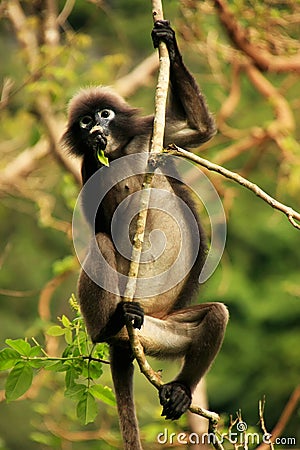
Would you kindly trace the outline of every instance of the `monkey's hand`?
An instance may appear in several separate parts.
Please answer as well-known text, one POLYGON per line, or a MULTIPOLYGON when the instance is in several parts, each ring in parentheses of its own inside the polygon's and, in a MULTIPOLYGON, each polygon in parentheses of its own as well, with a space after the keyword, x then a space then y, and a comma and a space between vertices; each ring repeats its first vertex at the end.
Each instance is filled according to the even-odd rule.
POLYGON ((140 329, 143 324, 144 318, 144 312, 142 308, 138 302, 130 302, 120 301, 117 305, 114 312, 106 324, 96 336, 93 340, 94 343, 99 342, 103 342, 107 341, 114 336, 119 333, 124 326, 128 324, 132 324, 134 328, 140 329))
POLYGON ((175 31, 171 27, 169 21, 165 20, 160 20, 155 23, 151 35, 154 47, 154 48, 158 48, 160 41, 164 42, 167 46, 169 54, 171 60, 174 60, 175 56, 179 53, 175 36, 175 31))
POLYGON ((131 302, 133 301, 127 302, 123 301, 119 304, 122 311, 122 312, 124 320, 124 324, 132 324, 134 328, 136 328, 140 329, 143 324, 144 318, 144 313, 143 309, 138 302, 131 302))
POLYGON ((188 409, 191 403, 191 393, 190 388, 178 382, 174 381, 169 383, 165 384, 160 388, 159 393, 160 402, 163 407, 163 410, 161 415, 168 419, 174 420, 179 419, 182 414, 188 409))

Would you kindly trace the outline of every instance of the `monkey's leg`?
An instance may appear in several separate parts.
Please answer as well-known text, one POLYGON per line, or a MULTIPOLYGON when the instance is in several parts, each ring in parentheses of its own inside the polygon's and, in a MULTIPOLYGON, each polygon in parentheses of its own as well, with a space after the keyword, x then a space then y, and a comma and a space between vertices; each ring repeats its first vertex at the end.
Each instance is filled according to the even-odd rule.
POLYGON ((177 311, 167 316, 165 320, 161 320, 146 316, 141 333, 141 340, 147 353, 160 357, 184 357, 184 362, 181 370, 175 380, 162 386, 160 393, 160 400, 163 407, 163 415, 171 419, 178 419, 191 404, 191 394, 199 381, 208 369, 216 356, 221 346, 228 318, 227 308, 222 303, 207 303, 177 311))
POLYGON ((222 344, 228 319, 228 313, 227 308, 221 303, 215 302, 200 305, 187 310, 179 311, 170 316, 170 319, 175 321, 176 326, 180 326, 182 322, 186 324, 188 330, 188 334, 190 338, 190 344, 185 355, 184 363, 181 371, 176 378, 176 380, 185 384, 189 383, 191 390, 195 388, 199 381, 208 369, 215 358, 222 344))

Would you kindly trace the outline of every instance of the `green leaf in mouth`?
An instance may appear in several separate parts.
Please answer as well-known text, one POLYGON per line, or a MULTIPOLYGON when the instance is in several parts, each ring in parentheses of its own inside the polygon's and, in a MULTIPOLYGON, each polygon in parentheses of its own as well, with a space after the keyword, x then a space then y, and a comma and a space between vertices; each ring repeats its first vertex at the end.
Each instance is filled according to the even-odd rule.
POLYGON ((102 150, 98 149, 97 152, 97 157, 100 163, 108 167, 109 167, 109 161, 107 157, 105 156, 104 151, 105 150, 102 150))

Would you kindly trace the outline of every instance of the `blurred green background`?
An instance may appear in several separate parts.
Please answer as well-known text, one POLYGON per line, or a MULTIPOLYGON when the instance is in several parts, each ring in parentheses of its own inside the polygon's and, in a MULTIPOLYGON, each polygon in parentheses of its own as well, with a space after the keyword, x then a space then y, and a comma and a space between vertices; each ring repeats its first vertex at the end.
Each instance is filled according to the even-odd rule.
MULTIPOLYGON (((5 338, 36 337, 45 342, 44 329, 63 315, 73 316, 67 301, 76 288, 79 267, 73 251, 70 229, 72 210, 80 187, 65 164, 66 155, 60 152, 58 141, 64 129, 67 102, 80 86, 92 84, 114 85, 153 52, 150 36, 152 25, 150 1, 129 0, 58 2, 2 1, 0 8, 0 71, 2 90, 0 133, 1 137, 0 186, 0 284, 1 306, 0 347, 5 347, 5 338), (50 11, 58 21, 51 25, 50 11), (35 38, 35 44, 30 41, 30 32, 35 38)), ((240 410, 248 425, 255 428, 258 422, 258 401, 266 397, 265 422, 270 433, 276 424, 294 389, 299 386, 300 360, 300 234, 280 212, 272 210, 268 205, 240 186, 217 175, 207 173, 222 199, 227 217, 228 234, 225 252, 217 270, 201 290, 200 301, 222 301, 229 307, 230 320, 223 348, 206 379, 209 407, 221 415, 224 426, 229 424, 229 416, 240 410)), ((235 49, 218 18, 218 11, 212 2, 168 0, 164 4, 165 15, 174 25, 185 61, 197 78, 219 125, 219 134, 201 149, 201 155, 247 177, 282 202, 299 210, 300 174, 300 82, 299 71, 265 72, 257 71, 276 92, 272 97, 263 94, 245 67, 247 58, 235 49), (283 121, 287 110, 293 118, 288 125, 283 121)), ((0 450, 39 450, 48 448, 68 450, 120 448, 116 409, 101 405, 97 422, 84 428, 77 423, 73 403, 63 397, 63 376, 47 374, 39 379, 27 398, 11 404, 6 403, 2 391, 0 407, 0 450)), ((259 51, 267 51, 278 57, 293 56, 299 52, 299 2, 242 1, 229 3, 232 12, 247 31, 247 36, 259 51)), ((137 372, 135 392, 138 414, 146 448, 153 449, 156 435, 167 426, 172 430, 187 429, 186 417, 176 424, 168 424, 161 419, 156 393, 141 375, 137 372)), ((128 80, 128 101, 148 113, 153 111, 156 76, 150 73, 138 85, 128 80)), ((300 442, 300 409, 297 405, 282 434, 294 437, 300 442)), ((154 369, 164 368, 164 377, 169 379, 177 366, 154 361, 154 369)), ((64 343, 58 339, 53 352, 60 355, 64 343)), ((0 389, 4 388, 6 373, 0 372, 0 389)), ((111 385, 109 370, 103 376, 104 383, 111 385)))

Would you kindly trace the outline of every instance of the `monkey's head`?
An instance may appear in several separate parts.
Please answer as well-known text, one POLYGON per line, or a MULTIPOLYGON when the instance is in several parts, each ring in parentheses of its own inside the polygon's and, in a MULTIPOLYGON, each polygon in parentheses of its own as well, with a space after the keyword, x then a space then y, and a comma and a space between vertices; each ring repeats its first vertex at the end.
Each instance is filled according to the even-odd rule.
POLYGON ((102 149, 106 156, 112 157, 129 142, 132 137, 139 133, 138 126, 139 123, 138 110, 129 106, 124 99, 110 89, 101 87, 92 87, 94 88, 83 89, 71 99, 68 110, 68 120, 67 129, 63 137, 63 142, 72 154, 79 156, 89 155, 93 155, 97 162, 97 152, 102 149))

